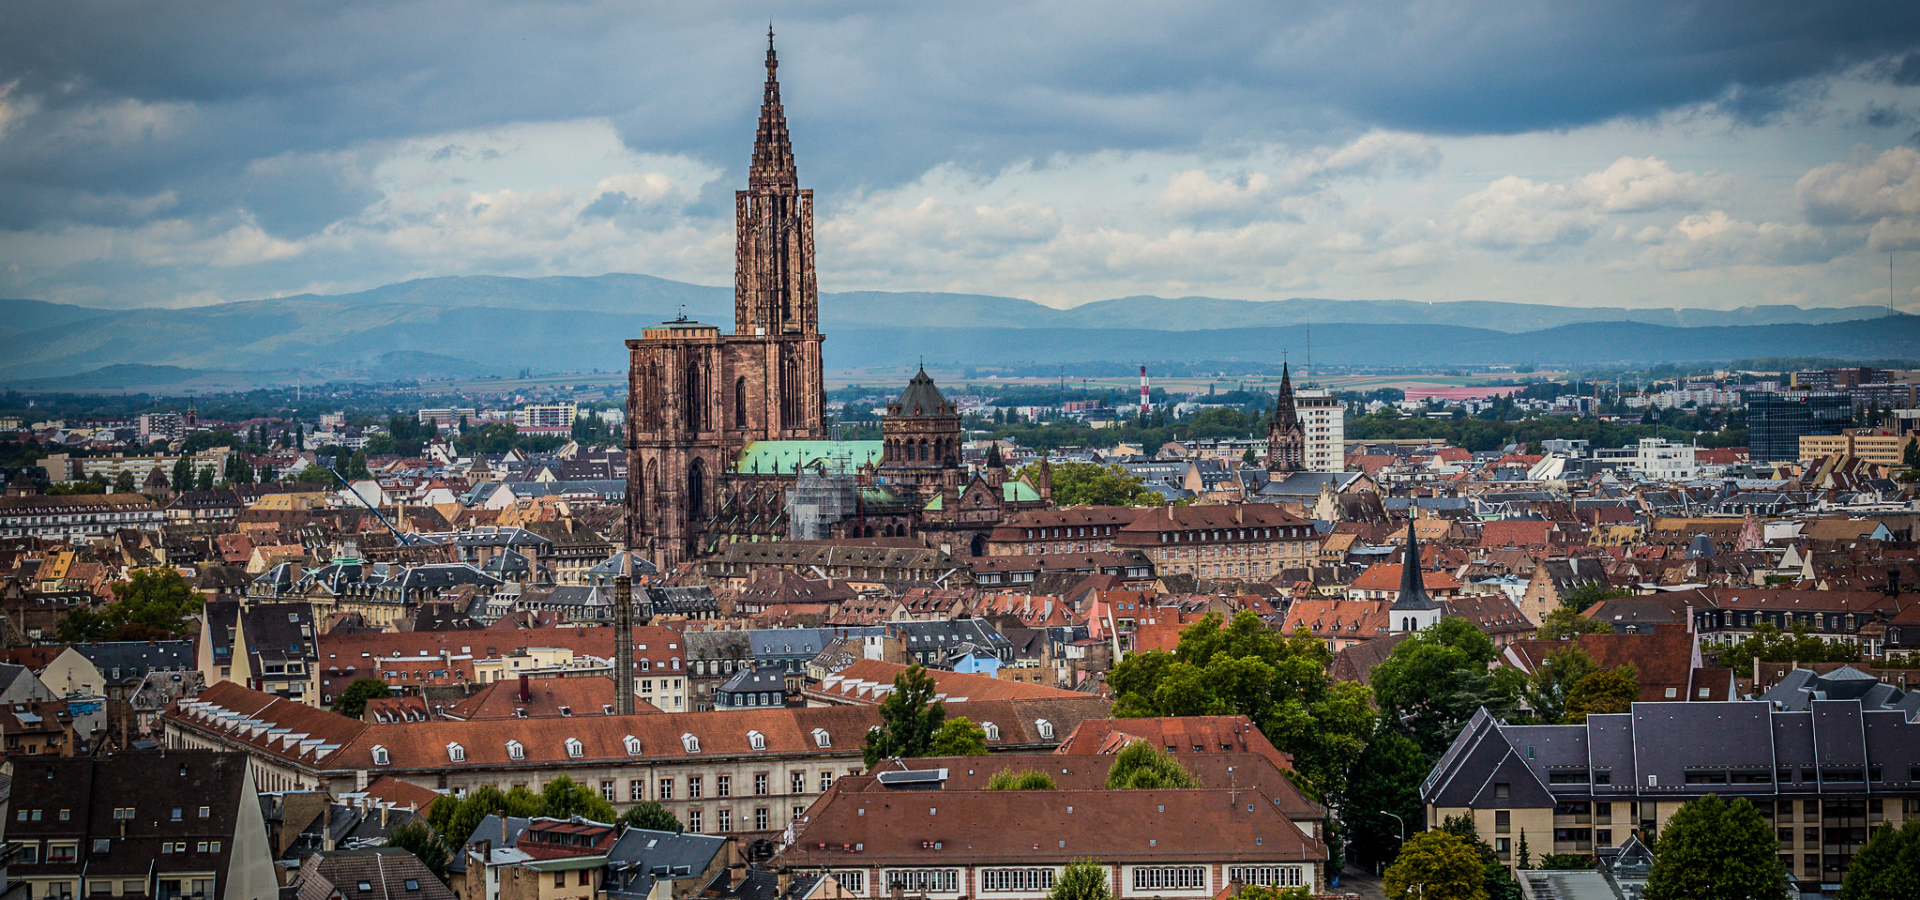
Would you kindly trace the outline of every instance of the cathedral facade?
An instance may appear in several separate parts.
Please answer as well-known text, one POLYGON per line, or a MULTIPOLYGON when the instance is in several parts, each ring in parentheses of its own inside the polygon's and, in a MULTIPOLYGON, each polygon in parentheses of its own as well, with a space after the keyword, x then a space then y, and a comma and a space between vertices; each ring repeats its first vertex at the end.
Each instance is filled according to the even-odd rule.
POLYGON ((736 192, 736 318, 732 332, 682 317, 644 330, 640 339, 627 341, 630 358, 627 437, 628 467, 627 506, 629 544, 665 569, 699 556, 728 473, 748 444, 757 441, 812 441, 826 438, 823 372, 814 255, 812 191, 800 189, 777 79, 777 60, 769 34, 764 93, 746 189, 736 192))

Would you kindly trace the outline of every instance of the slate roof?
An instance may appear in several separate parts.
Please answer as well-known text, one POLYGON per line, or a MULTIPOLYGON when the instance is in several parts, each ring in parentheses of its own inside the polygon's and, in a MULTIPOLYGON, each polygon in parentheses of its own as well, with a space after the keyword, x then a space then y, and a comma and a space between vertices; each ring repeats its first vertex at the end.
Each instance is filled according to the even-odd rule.
POLYGON ((197 665, 192 641, 183 640, 93 643, 74 645, 74 649, 95 665, 109 683, 127 685, 138 684, 152 671, 179 671, 195 669, 197 665))
POLYGON ((701 877, 726 845, 728 838, 714 835, 688 834, 633 828, 622 833, 607 855, 608 880, 603 888, 615 900, 647 900, 657 881, 701 877))

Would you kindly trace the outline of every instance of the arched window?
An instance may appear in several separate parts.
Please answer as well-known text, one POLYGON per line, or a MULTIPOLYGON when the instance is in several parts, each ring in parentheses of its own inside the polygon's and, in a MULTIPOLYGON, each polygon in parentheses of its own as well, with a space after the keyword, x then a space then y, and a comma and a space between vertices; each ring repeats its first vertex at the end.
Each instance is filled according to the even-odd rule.
POLYGON ((734 387, 734 423, 736 428, 744 428, 748 426, 747 403, 747 385, 746 380, 743 376, 737 378, 734 387))
POLYGON ((765 750, 767 745, 765 736, 761 733, 757 731, 748 731, 749 748, 756 751, 761 751, 765 750))
POLYGON ((642 745, 640 739, 632 735, 626 735, 623 741, 624 747, 627 754, 637 756, 642 752, 642 745))
POLYGON ((690 523, 697 523, 704 518, 704 494, 706 487, 706 476, 704 460, 696 458, 689 468, 687 479, 687 512, 690 523))
POLYGON ((817 747, 824 749, 831 747, 830 735, 828 731, 820 728, 815 728, 812 733, 814 739, 817 747))
POLYGON ((1036 719, 1037 732, 1042 740, 1052 740, 1054 737, 1054 727, 1052 723, 1045 719, 1036 719))
POLYGON ((448 743, 447 750, 450 761, 455 763, 464 762, 466 757, 464 747, 458 743, 448 743))
POLYGON ((509 758, 515 760, 521 760, 525 758, 525 753, 524 746, 519 741, 511 740, 506 743, 509 758))
POLYGON ((1000 738, 1000 732, 996 723, 989 721, 981 723, 982 730, 984 731, 986 741, 998 741, 1000 738))
POLYGON ((685 428, 690 431, 699 431, 705 428, 704 414, 705 408, 704 374, 698 362, 690 361, 686 367, 683 378, 682 404, 685 428))
POLYGON ((371 750, 372 761, 373 765, 380 766, 385 766, 389 764, 389 753, 386 747, 379 745, 375 745, 371 750))
POLYGON ((583 754, 584 748, 582 742, 575 738, 568 738, 565 742, 565 746, 567 754, 570 758, 580 758, 583 754))
POLYGON ((698 737, 689 733, 683 733, 681 739, 685 752, 692 753, 700 752, 700 743, 698 737))

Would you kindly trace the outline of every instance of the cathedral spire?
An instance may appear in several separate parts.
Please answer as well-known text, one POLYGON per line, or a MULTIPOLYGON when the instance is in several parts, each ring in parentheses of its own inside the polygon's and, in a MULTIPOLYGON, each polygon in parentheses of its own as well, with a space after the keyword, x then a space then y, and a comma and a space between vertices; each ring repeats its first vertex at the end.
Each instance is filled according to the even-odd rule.
POLYGON ((781 102, 777 77, 778 62, 773 42, 773 31, 770 23, 766 61, 767 75, 750 171, 749 188, 764 186, 797 186, 797 174, 786 120, 781 102))
POLYGON ((1283 375, 1269 427, 1266 466, 1268 472, 1276 475, 1301 471, 1305 468, 1305 440, 1304 429, 1297 412, 1288 366, 1283 361, 1283 375))

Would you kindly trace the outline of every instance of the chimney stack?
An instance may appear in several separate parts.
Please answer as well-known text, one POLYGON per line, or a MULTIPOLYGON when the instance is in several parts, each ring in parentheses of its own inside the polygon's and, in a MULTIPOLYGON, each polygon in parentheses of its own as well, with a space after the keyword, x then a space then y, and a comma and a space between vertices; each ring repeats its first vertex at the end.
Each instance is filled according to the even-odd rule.
POLYGON ((518 698, 520 703, 525 704, 530 703, 530 692, 529 675, 525 673, 521 673, 518 677, 519 683, 519 694, 518 698))
POLYGON ((632 552, 622 549, 619 554, 620 562, 614 582, 614 595, 612 599, 615 622, 614 678, 616 687, 615 712, 619 715, 635 714, 633 639, 632 552))

